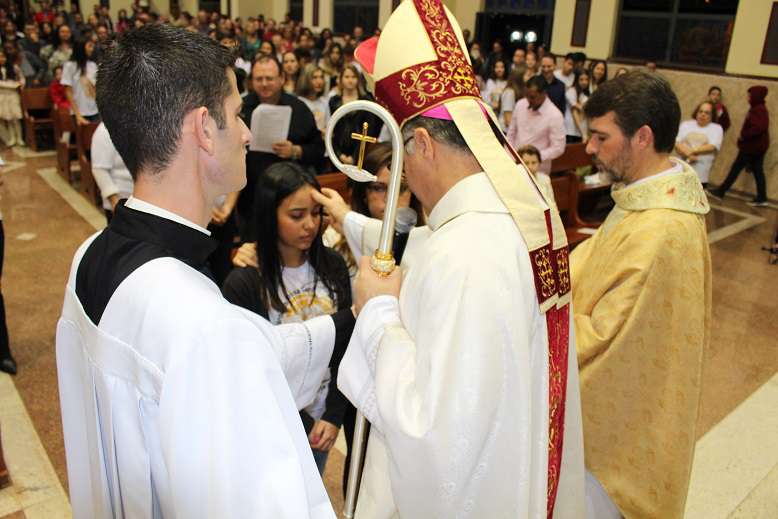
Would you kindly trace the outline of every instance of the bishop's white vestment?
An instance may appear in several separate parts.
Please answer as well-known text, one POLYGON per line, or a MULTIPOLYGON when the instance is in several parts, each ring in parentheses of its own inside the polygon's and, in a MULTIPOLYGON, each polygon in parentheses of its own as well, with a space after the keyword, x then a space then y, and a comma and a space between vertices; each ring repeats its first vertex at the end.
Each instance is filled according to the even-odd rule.
POLYGON ((66 290, 63 311, 57 330, 57 362, 71 504, 75 518, 300 518, 331 519, 335 516, 315 465, 297 410, 312 402, 328 364, 336 331, 329 315, 300 324, 274 327, 263 319, 226 302, 217 287, 201 270, 210 251, 207 235, 161 209, 130 198, 126 207, 120 205, 108 229, 90 238, 77 251, 66 290))
MULTIPOLYGON (((372 424, 356 513, 357 519, 539 519, 547 517, 549 438, 549 350, 546 318, 539 307, 528 250, 513 220, 484 173, 465 178, 448 191, 429 214, 428 226, 412 230, 401 264, 404 276, 400 297, 383 296, 372 299, 363 307, 339 371, 339 387, 372 424)), ((563 448, 560 473, 550 475, 559 481, 553 518, 585 518, 582 432, 574 333, 570 330, 563 448)), ((374 251, 381 223, 349 212, 343 227, 348 241, 367 255, 374 251)))

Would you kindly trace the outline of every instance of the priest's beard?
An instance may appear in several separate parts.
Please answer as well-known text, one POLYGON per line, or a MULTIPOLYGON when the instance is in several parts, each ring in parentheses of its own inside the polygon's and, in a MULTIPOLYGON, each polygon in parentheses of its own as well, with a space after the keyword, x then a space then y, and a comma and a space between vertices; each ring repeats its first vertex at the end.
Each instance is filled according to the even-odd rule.
POLYGON ((593 159, 600 172, 605 174, 611 182, 628 182, 628 175, 633 165, 633 161, 631 157, 631 147, 629 141, 625 140, 624 144, 616 155, 612 160, 607 162, 601 159, 598 155, 594 155, 593 159))

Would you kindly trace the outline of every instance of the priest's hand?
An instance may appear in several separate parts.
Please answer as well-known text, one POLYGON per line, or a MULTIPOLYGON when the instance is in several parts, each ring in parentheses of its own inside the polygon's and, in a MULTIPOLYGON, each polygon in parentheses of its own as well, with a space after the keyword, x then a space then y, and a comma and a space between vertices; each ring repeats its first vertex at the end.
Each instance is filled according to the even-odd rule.
POLYGON ((342 226, 346 216, 351 210, 350 206, 347 204, 337 191, 329 188, 322 188, 320 192, 312 191, 312 196, 315 202, 321 205, 324 209, 325 213, 329 216, 331 225, 341 234, 343 234, 342 226))
POLYGON ((309 442, 312 448, 321 451, 329 451, 334 444, 337 438, 339 428, 333 424, 324 420, 318 420, 315 423, 309 435, 309 442))
POLYGON ((399 298, 400 291, 402 280, 402 273, 398 267, 388 276, 384 277, 379 276, 370 266, 370 257, 364 255, 360 260, 359 272, 356 277, 354 303, 357 316, 363 307, 371 299, 383 295, 389 295, 399 298))
POLYGON ((237 250, 235 255, 232 260, 234 266, 239 267, 258 267, 258 262, 256 250, 256 243, 245 243, 237 250))

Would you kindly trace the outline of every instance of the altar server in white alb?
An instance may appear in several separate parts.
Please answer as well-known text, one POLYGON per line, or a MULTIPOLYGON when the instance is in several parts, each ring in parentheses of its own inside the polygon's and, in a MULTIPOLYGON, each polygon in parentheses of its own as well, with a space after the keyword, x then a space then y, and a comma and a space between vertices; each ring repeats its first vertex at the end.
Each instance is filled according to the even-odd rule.
POLYGON ((241 102, 229 52, 204 36, 165 26, 147 26, 125 35, 104 54, 97 80, 97 101, 109 135, 135 180, 133 196, 118 205, 109 227, 87 240, 76 252, 57 331, 57 361, 70 494, 74 518, 335 518, 296 410, 312 402, 335 349, 353 319, 349 311, 275 329, 265 320, 227 303, 209 277, 205 260, 216 245, 206 229, 215 199, 245 186, 245 150, 251 134, 240 118, 241 102))
MULTIPOLYGON (((585 517, 581 414, 573 331, 570 325, 568 251, 563 225, 523 166, 500 143, 499 123, 481 99, 459 27, 440 0, 407 0, 394 11, 379 37, 358 46, 356 57, 374 85, 376 99, 392 113, 402 127, 406 150, 404 166, 407 182, 429 216, 427 226, 412 230, 402 261, 402 287, 396 274, 380 279, 363 260, 356 287, 357 325, 339 371, 339 387, 372 423, 356 512, 357 519, 532 519, 585 517)), ((343 220, 347 238, 366 255, 375 251, 380 222, 346 211, 333 191, 320 199, 336 220, 343 220)))

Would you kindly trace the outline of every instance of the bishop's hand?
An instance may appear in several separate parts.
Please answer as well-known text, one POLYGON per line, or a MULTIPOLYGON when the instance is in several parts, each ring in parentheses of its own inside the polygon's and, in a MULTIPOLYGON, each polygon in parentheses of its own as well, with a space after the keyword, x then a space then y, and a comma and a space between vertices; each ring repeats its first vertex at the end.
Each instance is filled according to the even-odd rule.
POLYGON ((400 291, 402 280, 402 274, 399 268, 395 268, 393 272, 387 276, 381 276, 372 269, 370 265, 370 257, 364 255, 360 260, 359 271, 356 278, 355 285, 354 305, 357 316, 363 307, 371 299, 383 295, 388 295, 399 298, 400 291))
POLYGON ((351 209, 349 205, 344 200, 337 191, 329 188, 322 188, 321 193, 313 190, 312 195, 315 202, 321 205, 326 213, 330 218, 330 223, 339 233, 343 234, 342 227, 346 216, 351 209))

